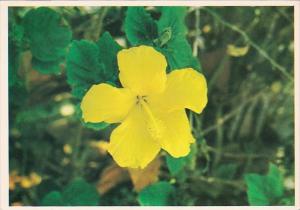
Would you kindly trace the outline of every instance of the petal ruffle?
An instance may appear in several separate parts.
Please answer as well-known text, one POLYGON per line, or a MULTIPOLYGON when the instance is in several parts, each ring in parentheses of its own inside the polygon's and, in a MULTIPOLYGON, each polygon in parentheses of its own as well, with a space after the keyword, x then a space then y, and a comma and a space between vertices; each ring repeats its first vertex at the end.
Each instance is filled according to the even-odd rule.
POLYGON ((127 118, 112 132, 109 146, 108 151, 112 156, 115 161, 122 167, 139 168, 144 168, 153 160, 160 150, 160 144, 154 140, 150 134, 145 120, 143 111, 141 106, 135 106, 129 114, 127 118))
POLYGON ((112 123, 121 122, 126 116, 130 110, 134 105, 136 101, 135 97, 129 89, 123 88, 116 88, 110 85, 102 83, 103 84, 94 85, 90 88, 83 98, 81 104, 81 109, 83 114, 83 118, 85 122, 103 122, 112 123))
POLYGON ((202 74, 190 68, 185 69, 173 70, 167 77, 167 84, 164 92, 163 93, 150 96, 149 101, 155 109, 156 108, 162 109, 170 112, 176 110, 187 108, 197 113, 201 113, 208 101, 207 96, 207 86, 205 78, 202 74))
POLYGON ((167 63, 165 58, 162 54, 157 51, 152 47, 142 45, 138 47, 133 47, 129 49, 125 49, 120 51, 117 56, 118 58, 118 64, 120 72, 119 77, 123 87, 129 88, 137 94, 142 96, 161 92, 164 90, 166 81, 166 71, 167 63))

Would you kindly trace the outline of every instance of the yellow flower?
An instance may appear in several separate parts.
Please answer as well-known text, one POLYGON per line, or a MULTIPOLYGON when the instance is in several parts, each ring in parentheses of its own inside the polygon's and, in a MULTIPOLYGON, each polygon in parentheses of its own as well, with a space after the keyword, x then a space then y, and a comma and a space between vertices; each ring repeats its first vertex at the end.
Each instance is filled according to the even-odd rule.
POLYGON ((119 70, 119 78, 123 88, 117 88, 110 85, 102 83, 91 87, 83 98, 81 105, 84 122, 93 122, 122 123, 112 132, 107 150, 121 167, 139 168, 144 168, 152 161, 159 152, 161 148, 165 150, 174 157, 182 157, 187 155, 190 150, 190 144, 195 141, 192 135, 188 119, 185 112, 185 107, 197 113, 201 113, 207 103, 207 88, 206 81, 203 75, 190 68, 175 70, 167 75, 166 72, 167 63, 165 57, 153 48, 148 46, 140 46, 122 50, 117 55, 119 70))

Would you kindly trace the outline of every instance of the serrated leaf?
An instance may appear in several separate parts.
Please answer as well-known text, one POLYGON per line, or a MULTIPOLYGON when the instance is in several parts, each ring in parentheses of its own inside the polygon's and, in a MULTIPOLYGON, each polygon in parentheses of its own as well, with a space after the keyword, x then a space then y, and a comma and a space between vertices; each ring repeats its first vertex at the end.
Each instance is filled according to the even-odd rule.
POLYGON ((271 205, 277 202, 277 201, 283 194, 283 183, 282 176, 276 166, 272 164, 270 164, 269 171, 267 175, 251 174, 247 174, 245 175, 245 179, 247 186, 247 195, 249 204, 252 205, 258 206, 265 205, 271 205))
POLYGON ((63 190, 62 195, 64 202, 71 206, 93 206, 98 205, 99 199, 99 195, 95 187, 89 184, 84 180, 82 178, 79 178, 75 179, 63 190))
POLYGON ((157 24, 159 34, 163 33, 166 28, 170 28, 172 32, 172 34, 171 39, 180 37, 185 38, 187 31, 187 29, 185 23, 186 7, 160 7, 161 15, 161 16, 157 24))
POLYGON ((41 205, 44 206, 64 206, 65 204, 62 198, 62 196, 60 192, 56 191, 53 191, 49 193, 42 199, 41 205))
POLYGON ((77 41, 73 41, 69 53, 67 57, 67 82, 71 85, 72 89, 72 93, 76 98, 81 99, 87 91, 92 85, 104 82, 114 84, 117 78, 116 77, 118 71, 117 66, 117 62, 116 57, 117 53, 121 48, 112 38, 109 33, 105 33, 100 39, 97 44, 86 40, 77 41))
POLYGON ((101 61, 104 65, 104 70, 105 72, 103 80, 107 81, 113 81, 117 80, 118 67, 117 64, 117 54, 122 48, 111 36, 109 32, 105 32, 100 38, 98 42, 97 43, 99 50, 99 57, 101 61))
POLYGON ((125 20, 125 30, 126 36, 129 41, 132 45, 139 45, 143 44, 148 45, 152 45, 155 38, 157 38, 157 26, 155 22, 150 15, 145 11, 144 7, 128 7, 125 20))
POLYGON ((197 70, 201 70, 200 65, 198 60, 194 57, 193 56, 191 47, 185 38, 181 38, 179 37, 168 42, 168 44, 162 48, 158 48, 158 50, 162 52, 166 57, 171 71, 176 69, 189 68, 187 67, 193 68, 197 70))
POLYGON ((158 182, 145 188, 139 193, 138 198, 139 203, 144 206, 165 206, 172 205, 172 197, 175 192, 174 188, 170 183, 162 181, 163 182, 158 182))
MULTIPOLYGON (((33 57, 40 62, 57 62, 61 61, 64 57, 66 53, 66 48, 70 42, 72 37, 72 33, 67 25, 63 20, 59 13, 49 8, 45 7, 38 7, 40 8, 30 10, 25 16, 23 24, 25 30, 25 34, 29 41, 31 50, 33 57)), ((59 71, 55 68, 48 68, 40 73, 55 73, 59 71), (51 72, 48 71, 51 70, 51 72)), ((45 64, 46 68, 50 65, 45 64)), ((42 67, 41 63, 38 67, 42 67)), ((41 68, 37 68, 38 71, 41 68)))

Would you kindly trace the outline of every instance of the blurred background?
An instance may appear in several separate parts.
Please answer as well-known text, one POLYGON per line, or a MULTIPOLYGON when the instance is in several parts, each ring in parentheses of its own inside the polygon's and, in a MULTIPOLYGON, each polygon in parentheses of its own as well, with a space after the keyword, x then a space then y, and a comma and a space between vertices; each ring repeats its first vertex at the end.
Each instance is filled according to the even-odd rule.
MULTIPOLYGON (((276 164, 283 176, 284 198, 272 205, 294 205, 294 84, 293 77, 294 61, 294 24, 293 7, 203 7, 199 8, 189 7, 186 19, 188 30, 187 38, 192 47, 194 56, 198 58, 202 66, 202 71, 208 82, 208 104, 201 115, 188 112, 194 135, 197 139, 196 153, 186 168, 176 176, 169 173, 165 159, 166 154, 163 152, 151 172, 146 173, 150 180, 164 180, 174 184, 178 196, 175 205, 249 205, 244 175, 248 173, 266 174, 270 163, 276 164)), ((52 190, 60 190, 75 177, 82 177, 96 188, 100 196, 100 205, 139 205, 137 199, 138 187, 132 174, 116 165, 106 151, 107 142, 111 132, 115 125, 111 125, 99 131, 82 125, 79 114, 78 103, 71 95, 71 89, 66 81, 65 64, 60 65, 61 73, 57 75, 48 75, 37 72, 31 65, 31 52, 25 50, 19 57, 18 79, 22 82, 9 88, 9 129, 10 205, 39 205, 43 197, 52 190)), ((96 41, 104 31, 108 31, 121 46, 128 47, 128 43, 125 37, 123 25, 127 7, 57 7, 53 9, 62 15, 71 28, 75 40, 86 39, 96 41)), ((9 10, 9 19, 21 24, 23 16, 32 8, 16 7, 9 10)), ((152 7, 146 7, 153 18, 159 18, 159 13, 152 7)))

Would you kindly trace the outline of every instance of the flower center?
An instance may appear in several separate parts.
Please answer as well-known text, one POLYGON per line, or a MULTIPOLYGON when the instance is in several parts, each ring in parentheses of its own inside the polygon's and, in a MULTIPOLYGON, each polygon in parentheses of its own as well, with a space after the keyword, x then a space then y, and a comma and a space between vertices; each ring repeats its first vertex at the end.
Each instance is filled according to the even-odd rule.
POLYGON ((146 96, 137 96, 137 104, 141 106, 142 109, 145 116, 146 121, 146 125, 148 130, 150 134, 154 139, 158 139, 162 138, 162 121, 156 118, 149 107, 146 96))

